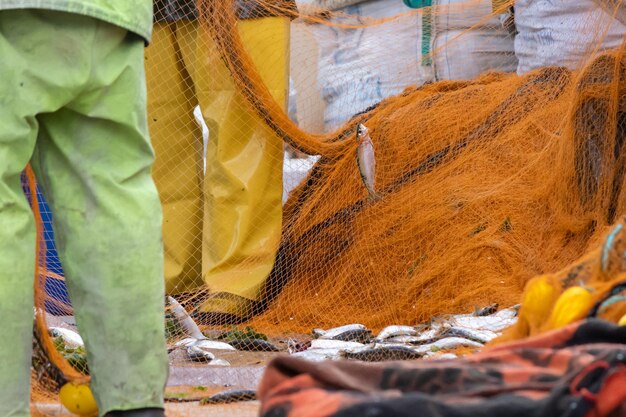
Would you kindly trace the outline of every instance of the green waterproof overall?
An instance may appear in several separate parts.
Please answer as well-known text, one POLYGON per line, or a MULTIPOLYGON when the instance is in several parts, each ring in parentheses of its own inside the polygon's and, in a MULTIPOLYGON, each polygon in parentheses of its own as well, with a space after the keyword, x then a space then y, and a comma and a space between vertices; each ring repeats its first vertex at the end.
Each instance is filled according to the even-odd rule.
POLYGON ((92 380, 91 384, 101 415, 109 411, 163 406, 163 391, 167 376, 163 313, 164 297, 161 213, 157 192, 151 176, 153 157, 147 126, 145 81, 143 59, 145 40, 150 36, 151 0, 18 1, 0 0, 0 296, 0 416, 28 416, 33 314, 33 286, 35 270, 35 225, 33 215, 20 186, 20 174, 30 160, 54 214, 54 229, 79 330, 85 341, 92 380))

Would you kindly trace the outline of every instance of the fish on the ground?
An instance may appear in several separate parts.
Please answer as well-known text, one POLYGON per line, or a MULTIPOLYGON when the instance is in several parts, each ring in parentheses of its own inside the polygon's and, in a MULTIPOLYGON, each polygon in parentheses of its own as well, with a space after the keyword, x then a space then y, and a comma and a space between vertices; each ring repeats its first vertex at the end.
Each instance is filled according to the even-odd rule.
POLYGON ((178 341, 173 345, 176 347, 186 347, 195 344, 199 340, 191 337, 187 337, 178 341))
POLYGON ((388 341, 384 341, 382 342, 374 342, 365 346, 365 348, 357 349, 351 349, 351 352, 355 352, 370 349, 376 349, 385 347, 387 348, 391 347, 392 348, 396 347, 413 349, 415 347, 413 346, 408 346, 407 344, 403 343, 392 343, 388 341))
POLYGON ((229 341, 229 345, 237 350, 244 351, 250 351, 273 352, 278 352, 279 350, 275 345, 268 341, 261 339, 235 339, 229 341))
MULTIPOLYGON (((349 330, 339 334, 327 340, 349 341, 363 343, 368 343, 372 338, 372 334, 371 330, 367 329, 358 329, 354 330, 349 330)), ((320 339, 326 339, 324 336, 320 339)))
POLYGON ((361 330, 366 329, 366 326, 356 323, 344 325, 326 330, 316 328, 312 330, 312 334, 317 337, 331 338, 336 335, 347 331, 354 330, 361 330))
POLYGON ((197 346, 192 345, 192 346, 187 347, 188 358, 193 361, 202 362, 209 362, 215 359, 215 355, 212 353, 201 348, 197 346))
POLYGON ((59 327, 50 327, 48 330, 51 337, 55 338, 60 337, 63 341, 66 347, 74 349, 80 347, 84 347, 84 342, 82 338, 78 333, 71 330, 59 327))
POLYGON ((209 397, 202 398, 200 401, 200 405, 217 404, 222 404, 245 401, 252 401, 257 399, 257 394, 255 390, 233 390, 224 392, 213 395, 209 397))
POLYGON ((392 338, 386 340, 386 342, 403 343, 414 345, 420 345, 432 343, 441 338, 443 333, 452 326, 446 322, 434 322, 428 329, 420 332, 415 336, 404 337, 400 336, 392 338))
POLYGON ((425 354, 429 352, 437 352, 441 350, 448 350, 455 349, 461 347, 470 347, 479 348, 485 346, 481 343, 460 337, 447 337, 438 340, 432 343, 419 346, 415 347, 414 350, 422 354, 425 354))
POLYGON ((310 349, 355 349, 362 348, 366 345, 356 342, 337 340, 327 339, 315 339, 310 342, 310 349))
POLYGON ((201 339, 192 345, 206 350, 230 350, 228 351, 237 350, 233 346, 228 343, 206 339, 201 339))
POLYGON ((335 360, 340 358, 339 354, 341 350, 339 349, 309 349, 302 351, 293 353, 292 356, 298 357, 307 360, 317 362, 327 360, 335 360))
POLYGON ((395 360, 407 360, 418 359, 424 356, 424 354, 406 346, 398 345, 378 345, 370 348, 351 351, 340 351, 340 354, 343 358, 371 362, 375 362, 395 360))
POLYGON ((419 335, 417 336, 395 336, 384 340, 376 341, 379 343, 386 343, 395 344, 402 343, 415 346, 420 345, 424 345, 427 343, 431 343, 440 338, 440 336, 434 336, 429 338, 419 335))
POLYGON ((371 331, 361 324, 350 324, 326 330, 318 329, 313 329, 313 335, 321 339, 335 340, 352 341, 366 343, 371 339, 371 331))
POLYGON ((476 329, 453 326, 446 330, 442 334, 442 338, 447 337, 459 337, 477 342, 483 344, 485 344, 498 337, 497 333, 490 330, 480 329, 476 329))
POLYGON ((498 333, 511 326, 517 321, 517 317, 509 317, 510 313, 506 314, 498 315, 500 312, 493 315, 481 317, 466 317, 454 316, 447 320, 451 325, 461 327, 479 330, 489 330, 498 333))
POLYGON ((373 144, 369 134, 369 130, 362 124, 358 124, 356 138, 358 144, 357 153, 357 162, 361 178, 368 192, 371 199, 379 199, 379 195, 375 192, 375 166, 376 164, 373 144))
POLYGON ((506 309, 501 310, 495 313, 494 316, 497 316, 502 318, 509 319, 516 318, 518 315, 521 305, 518 304, 506 309))
POLYGON ((188 347, 195 346, 202 349, 209 350, 236 350, 234 347, 227 343, 219 341, 215 341, 204 338, 205 339, 185 338, 175 343, 174 347, 188 347))
POLYGON ((187 347, 189 353, 191 346, 202 350, 210 349, 215 350, 235 350, 235 348, 228 344, 223 342, 210 340, 202 333, 197 325, 181 304, 169 295, 167 298, 170 305, 172 313, 182 328, 191 336, 183 339, 175 344, 176 347, 187 347))
POLYGON ((181 304, 171 296, 167 296, 168 301, 171 307, 172 313, 182 328, 192 337, 199 340, 206 338, 202 333, 195 322, 190 316, 181 304))
POLYGON ((436 361, 443 360, 449 360, 458 358, 459 357, 455 354, 451 353, 444 353, 428 352, 430 353, 426 353, 424 359, 433 360, 438 360, 436 361))
POLYGON ((413 336, 417 335, 417 330, 413 326, 401 325, 393 325, 385 327, 375 339, 379 341, 398 336, 413 336))
MULTIPOLYGON (((181 403, 198 402, 202 405, 209 404, 221 404, 242 401, 256 400, 256 391, 252 390, 243 390, 231 390, 208 396, 196 397, 198 396, 188 396, 184 393, 182 397, 180 393, 166 393, 164 398, 165 402, 181 403)), ((206 387, 201 386, 197 388, 202 388, 206 389, 206 387)))
POLYGON ((231 364, 227 361, 223 359, 217 358, 209 362, 207 365, 212 366, 230 366, 231 364))

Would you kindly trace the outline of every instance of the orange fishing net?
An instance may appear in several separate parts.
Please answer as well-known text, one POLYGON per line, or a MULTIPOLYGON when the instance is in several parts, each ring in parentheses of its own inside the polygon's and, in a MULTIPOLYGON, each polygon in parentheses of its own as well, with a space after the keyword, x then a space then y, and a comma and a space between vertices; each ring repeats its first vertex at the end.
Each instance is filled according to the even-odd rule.
MULTIPOLYGON (((504 338, 521 338, 549 328, 552 305, 566 288, 578 285, 595 291, 584 312, 626 276, 621 240, 610 248, 611 268, 601 266, 607 238, 625 211, 626 62, 618 17, 621 3, 604 3, 604 10, 591 1, 571 20, 567 30, 586 36, 562 42, 570 48, 561 61, 530 41, 528 26, 550 25, 531 0, 522 2, 481 0, 425 2, 427 7, 412 9, 388 0, 298 3, 298 10, 283 2, 255 0, 253 19, 279 15, 291 18, 290 75, 294 87, 286 108, 264 81, 238 29, 241 17, 233 0, 206 0, 198 3, 200 25, 194 29, 197 55, 206 48, 219 58, 247 107, 241 123, 260 119, 266 130, 293 149, 320 159, 276 159, 275 164, 300 164, 303 180, 289 194, 283 208, 282 233, 273 266, 260 290, 261 296, 239 313, 250 327, 276 343, 294 335, 309 334, 313 327, 328 328, 349 323, 361 323, 376 331, 390 324, 418 324, 440 315, 471 312, 475 307, 496 303, 505 307, 533 299, 530 283, 542 280, 552 288, 539 304, 547 307, 534 309, 523 302, 518 323, 504 338), (368 128, 376 159, 375 187, 380 199, 370 198, 358 168, 356 130, 360 123, 368 128), (526 16, 526 28, 517 16, 526 16)), ((171 292, 191 314, 216 294, 199 276, 188 275, 171 292)), ((60 355, 51 354, 50 359, 69 380, 84 378, 60 355)), ((624 303, 617 303, 603 312, 603 316, 617 321, 625 311, 624 303)), ((256 359, 230 367, 226 372, 245 376, 256 359)), ((206 67, 196 76, 209 85, 218 78, 206 67)), ((189 237, 190 230, 179 230, 181 244, 192 241, 202 246, 201 237, 189 237)), ((65 304, 51 291, 37 299, 42 313, 46 299, 65 304)), ((198 316, 197 323, 208 332, 223 328, 198 316)), ((172 342, 187 336, 173 323, 168 336, 172 342)), ((202 218, 191 217, 195 230, 202 230, 202 218)), ((181 95, 178 99, 192 109, 197 103, 181 95)), ((46 323, 37 321, 43 340, 47 338, 46 323)), ((202 158, 195 160, 193 171, 202 172, 202 158)), ((208 140, 220 126, 208 124, 208 140)), ((178 23, 176 34, 185 36, 184 24, 178 23)), ((202 268, 199 255, 195 255, 197 275, 202 268)), ((253 253, 241 263, 256 261, 253 253)), ((196 87, 189 85, 185 94, 192 94, 196 87)), ((184 362, 174 358, 172 363, 179 367, 184 362)), ((47 280, 63 278, 49 274, 47 280)), ((285 171, 286 184, 292 171, 285 171)))
POLYGON ((290 121, 269 96, 234 31, 222 31, 236 20, 229 3, 210 1, 204 5, 208 26, 239 86, 262 118, 281 136, 303 151, 322 155, 306 182, 293 193, 286 206, 282 242, 267 294, 279 294, 267 313, 253 322, 263 327, 272 326, 283 331, 307 331, 312 325, 333 326, 348 322, 364 322, 376 328, 392 322, 415 323, 446 312, 466 311, 474 305, 495 302, 505 305, 516 303, 526 280, 537 274, 560 269, 582 255, 623 209, 620 98, 622 77, 621 50, 601 57, 579 73, 556 67, 543 68, 521 76, 489 73, 473 81, 445 82, 405 90, 401 95, 385 100, 374 109, 350 120, 338 132, 322 136, 307 134, 290 121), (370 130, 375 147, 377 167, 376 185, 383 197, 380 202, 370 203, 358 172, 355 135, 357 123, 364 123, 370 130))

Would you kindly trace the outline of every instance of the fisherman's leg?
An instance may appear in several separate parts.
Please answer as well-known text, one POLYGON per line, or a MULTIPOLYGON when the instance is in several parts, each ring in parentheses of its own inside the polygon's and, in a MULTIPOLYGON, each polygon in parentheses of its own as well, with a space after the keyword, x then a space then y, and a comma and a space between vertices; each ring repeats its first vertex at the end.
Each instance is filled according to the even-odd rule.
POLYGON ((196 24, 194 22, 179 22, 175 23, 154 23, 152 43, 146 50, 145 63, 148 92, 148 118, 150 132, 156 155, 153 173, 163 207, 163 234, 165 254, 165 266, 164 270, 167 293, 181 292, 201 285, 202 207, 201 185, 202 165, 202 146, 201 131, 193 116, 193 109, 197 103, 194 86, 186 68, 187 64, 183 58, 180 43, 188 41, 177 27, 196 24))
POLYGON ((40 176, 54 214, 54 227, 79 330, 84 337, 92 379, 91 385, 101 413, 108 411, 163 407, 163 391, 167 376, 163 310, 164 306, 163 263, 161 228, 161 210, 156 188, 151 177, 153 154, 149 141, 146 116, 146 97, 143 61, 143 42, 135 36, 103 22, 98 22, 98 36, 93 44, 92 75, 84 93, 61 110, 41 117, 42 127, 36 157, 40 176))
MULTIPOLYGON (((205 203, 203 245, 203 272, 205 281, 214 296, 199 309, 206 313, 228 313, 241 317, 249 316, 254 301, 259 299, 265 282, 272 268, 280 241, 282 213, 282 166, 283 144, 256 115, 243 96, 237 92, 229 73, 219 57, 216 49, 207 33, 201 33, 198 41, 197 62, 193 73, 203 114, 209 128, 209 136, 204 187, 205 203)), ((281 16, 239 21, 239 29, 245 45, 272 94, 279 103, 286 105, 288 82, 289 20, 281 16)))
MULTIPOLYGON (((81 70, 75 66, 69 69, 64 59, 74 59, 86 51, 75 44, 70 33, 62 31, 51 20, 65 14, 55 13, 35 12, 31 10, 0 11, 0 121, 0 317, 2 321, 0 336, 0 417, 29 416, 31 351, 32 347, 33 305, 33 291, 35 267, 35 225, 31 210, 21 188, 20 174, 31 158, 35 145, 38 126, 36 113, 54 111, 72 92, 72 86, 80 76, 81 70), (70 53, 62 57, 59 53, 60 44, 70 53)), ((88 33, 88 28, 75 27, 73 32, 88 33)))
MULTIPOLYGON (((22 114, 24 107, 10 103, 6 100, 0 100, 0 298, 0 316, 2 320, 2 330, 0 340, 0 416, 29 416, 29 397, 33 315, 33 288, 35 268, 35 226, 32 214, 21 187, 20 174, 30 159, 35 143, 37 122, 33 115, 22 114)), ((14 69, 9 70, 10 61, 7 57, 13 56, 2 31, 2 25, 5 20, 5 12, 0 12, 0 59, 0 73, 5 74, 14 69)), ((0 97, 15 98, 14 82, 20 82, 16 76, 0 80, 0 97)), ((36 98, 24 89, 24 94, 31 99, 36 98)))
MULTIPOLYGON (((21 188, 20 181, 20 173, 27 164, 35 142, 35 132, 25 119, 18 119, 0 103, 0 186, 0 298, 0 317, 2 317, 2 335, 0 339, 0 416, 27 416, 29 412, 29 398, 33 313, 33 282, 35 270, 35 226, 32 214, 21 188)), ((0 94, 5 94, 4 87, 0 86, 0 94)), ((3 49, 0 44, 0 54, 3 49)))

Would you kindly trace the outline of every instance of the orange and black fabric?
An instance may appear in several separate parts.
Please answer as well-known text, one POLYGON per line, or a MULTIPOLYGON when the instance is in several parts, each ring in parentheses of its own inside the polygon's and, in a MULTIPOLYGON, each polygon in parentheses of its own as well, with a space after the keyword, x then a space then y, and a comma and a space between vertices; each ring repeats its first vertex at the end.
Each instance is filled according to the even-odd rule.
POLYGON ((406 417, 418 415, 422 417, 557 417, 609 417, 626 416, 626 328, 599 319, 590 319, 534 338, 496 347, 466 358, 436 361, 391 362, 374 364, 359 362, 330 362, 314 363, 291 357, 278 357, 269 366, 262 380, 258 395, 262 402, 261 417, 358 417, 365 416, 406 417))

